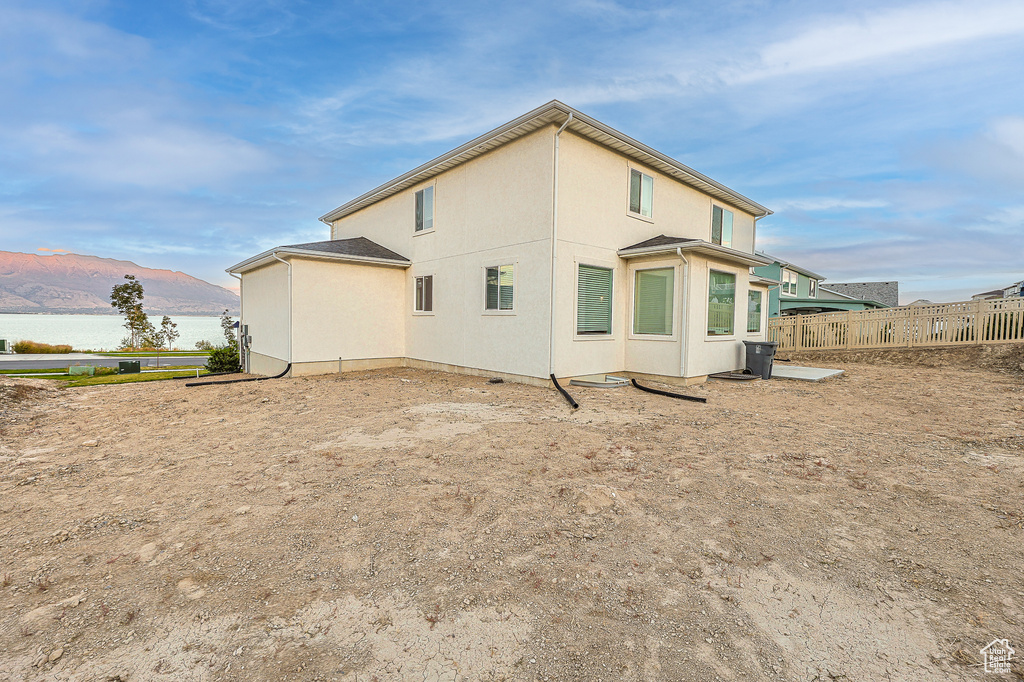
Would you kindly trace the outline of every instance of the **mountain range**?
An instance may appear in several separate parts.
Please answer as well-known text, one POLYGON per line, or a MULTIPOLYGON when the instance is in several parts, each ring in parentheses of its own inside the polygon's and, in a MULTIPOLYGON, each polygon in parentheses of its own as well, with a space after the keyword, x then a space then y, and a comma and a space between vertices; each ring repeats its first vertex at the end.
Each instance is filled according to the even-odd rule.
POLYGON ((151 315, 187 314, 196 315, 218 315, 227 309, 236 315, 239 308, 239 296, 232 291, 177 271, 146 268, 129 261, 68 253, 43 256, 34 254, 0 251, 0 313, 44 313, 117 314, 109 302, 112 287, 123 282, 126 274, 134 275, 144 287, 143 308, 151 315))

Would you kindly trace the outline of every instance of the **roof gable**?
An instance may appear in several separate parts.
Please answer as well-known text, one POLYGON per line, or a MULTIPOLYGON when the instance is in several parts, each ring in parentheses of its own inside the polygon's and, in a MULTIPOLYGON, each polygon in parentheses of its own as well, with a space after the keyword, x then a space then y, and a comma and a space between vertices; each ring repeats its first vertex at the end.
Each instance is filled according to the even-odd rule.
POLYGON ((321 222, 331 223, 401 191, 546 126, 556 124, 597 143, 615 150, 685 184, 755 216, 770 215, 772 211, 679 162, 556 100, 552 101, 460 146, 394 179, 367 192, 320 217, 321 222))

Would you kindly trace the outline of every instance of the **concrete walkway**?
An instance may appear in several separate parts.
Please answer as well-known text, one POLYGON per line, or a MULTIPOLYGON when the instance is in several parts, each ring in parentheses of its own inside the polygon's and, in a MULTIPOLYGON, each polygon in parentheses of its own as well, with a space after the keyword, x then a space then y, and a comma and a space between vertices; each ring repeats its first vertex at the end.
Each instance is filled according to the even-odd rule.
POLYGON ((772 379, 790 379, 815 382, 844 374, 844 370, 827 369, 789 365, 787 364, 773 363, 772 374, 772 379))

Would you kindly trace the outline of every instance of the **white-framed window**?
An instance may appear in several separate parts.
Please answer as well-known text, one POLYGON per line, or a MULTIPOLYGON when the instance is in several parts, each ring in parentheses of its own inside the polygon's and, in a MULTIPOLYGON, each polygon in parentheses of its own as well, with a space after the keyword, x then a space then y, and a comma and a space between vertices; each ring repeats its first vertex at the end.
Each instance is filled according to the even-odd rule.
POLYGON ((609 268, 578 264, 577 312, 576 335, 610 335, 612 331, 612 306, 613 270, 609 268))
POLYGON ((419 232, 433 229, 434 225, 434 186, 429 186, 420 190, 415 193, 415 231, 419 232))
POLYGON ((816 298, 817 288, 817 280, 810 278, 809 281, 809 298, 816 298))
POLYGON ((485 268, 485 310, 492 311, 512 311, 514 307, 514 266, 510 264, 485 268))
POLYGON ((652 218, 653 188, 653 177, 634 169, 630 169, 629 196, 629 212, 647 218, 652 218))
POLYGON ((672 335, 673 321, 674 281, 675 267, 668 267, 640 270, 636 270, 634 276, 633 325, 633 335, 672 335))
POLYGON ((709 277, 709 295, 707 336, 728 336, 734 334, 735 322, 735 309, 736 275, 732 273, 710 270, 709 277))
POLYGON ((797 291, 798 275, 795 271, 787 269, 783 269, 782 274, 781 294, 787 296, 797 296, 797 291))
POLYGON ((761 329, 762 303, 762 291, 748 290, 747 333, 759 333, 761 329))
POLYGON ((734 215, 732 211, 713 204, 712 211, 712 243, 732 248, 734 215))
POLYGON ((415 277, 414 308, 415 312, 433 312, 433 275, 420 276, 415 277))

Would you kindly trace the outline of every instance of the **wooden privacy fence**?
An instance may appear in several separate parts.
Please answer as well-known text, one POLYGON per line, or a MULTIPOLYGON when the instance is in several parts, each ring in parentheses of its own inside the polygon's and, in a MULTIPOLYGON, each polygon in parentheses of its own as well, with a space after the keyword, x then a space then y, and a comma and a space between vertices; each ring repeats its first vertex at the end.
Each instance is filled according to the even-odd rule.
POLYGON ((859 311, 838 312, 773 318, 769 320, 768 339, 779 343, 779 350, 867 349, 989 344, 1024 341, 1024 298, 1014 298, 859 311))

